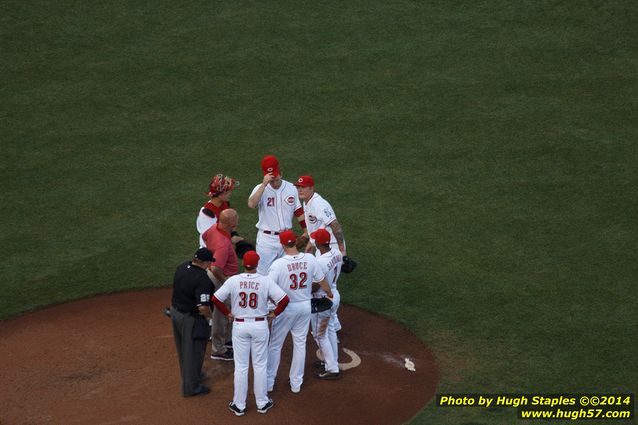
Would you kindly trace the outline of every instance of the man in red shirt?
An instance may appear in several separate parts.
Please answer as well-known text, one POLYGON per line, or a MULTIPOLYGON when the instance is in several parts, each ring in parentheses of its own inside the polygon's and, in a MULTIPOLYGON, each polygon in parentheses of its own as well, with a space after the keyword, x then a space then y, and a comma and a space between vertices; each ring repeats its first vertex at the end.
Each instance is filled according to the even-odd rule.
MULTIPOLYGON (((215 286, 215 290, 219 289, 228 278, 238 273, 238 258, 231 240, 231 231, 237 226, 239 218, 236 210, 230 208, 222 211, 219 216, 218 222, 203 233, 202 237, 208 249, 214 253, 215 260, 211 265, 209 274, 215 286)), ((215 309, 213 313, 212 328, 212 340, 211 359, 233 361, 233 350, 225 346, 225 342, 231 339, 232 325, 219 310, 215 309)))

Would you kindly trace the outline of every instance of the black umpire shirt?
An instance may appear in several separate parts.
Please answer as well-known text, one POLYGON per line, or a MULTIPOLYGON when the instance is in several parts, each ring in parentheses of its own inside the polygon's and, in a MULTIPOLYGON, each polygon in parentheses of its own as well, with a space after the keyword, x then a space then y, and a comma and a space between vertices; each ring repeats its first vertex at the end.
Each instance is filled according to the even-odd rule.
POLYGON ((205 270, 192 264, 190 260, 178 266, 174 276, 173 285, 172 304, 174 308, 184 313, 198 313, 198 305, 210 305, 211 294, 214 292, 213 285, 205 270))

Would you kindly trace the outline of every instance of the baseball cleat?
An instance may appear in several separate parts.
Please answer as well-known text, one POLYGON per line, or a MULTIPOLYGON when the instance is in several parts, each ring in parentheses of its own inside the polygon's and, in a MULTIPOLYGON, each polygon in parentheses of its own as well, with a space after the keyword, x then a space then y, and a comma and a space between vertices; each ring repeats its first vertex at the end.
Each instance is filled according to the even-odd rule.
POLYGON ((274 406, 274 402, 272 399, 268 399, 270 400, 262 407, 257 409, 258 412, 261 413, 265 414, 266 413, 274 406))
POLYGON ((313 363, 313 367, 317 369, 325 369, 325 362, 323 361, 318 360, 313 363))
POLYGON ((230 402, 228 406, 231 411, 237 416, 241 416, 245 415, 246 409, 240 409, 232 402, 230 402))
POLYGON ((292 392, 297 394, 298 393, 301 391, 301 385, 298 387, 293 387, 291 382, 288 379, 288 385, 289 383, 292 392))
POLYGON ((233 351, 229 348, 225 353, 221 354, 214 354, 216 353, 211 354, 211 359, 217 360, 228 361, 232 361, 234 360, 233 355, 233 351))
POLYGON ((335 380, 340 379, 341 375, 340 376, 340 372, 333 372, 323 371, 325 372, 318 373, 316 376, 317 378, 325 380, 335 380))

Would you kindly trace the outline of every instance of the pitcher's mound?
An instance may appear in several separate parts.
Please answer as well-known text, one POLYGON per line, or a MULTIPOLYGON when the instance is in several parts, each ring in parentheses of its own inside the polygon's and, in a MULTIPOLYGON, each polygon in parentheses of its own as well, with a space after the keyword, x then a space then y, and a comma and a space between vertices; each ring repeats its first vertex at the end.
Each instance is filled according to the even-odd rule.
POLYGON ((171 289, 160 289, 102 296, 56 306, 0 322, 0 361, 3 371, 0 383, 0 424, 225 424, 229 423, 317 425, 358 424, 400 424, 406 422, 428 403, 434 396, 438 373, 433 356, 423 343, 401 326, 382 317, 348 305, 340 307, 339 314, 343 329, 339 334, 341 342, 339 363, 344 370, 339 381, 321 381, 313 376, 316 344, 309 335, 304 385, 300 394, 292 394, 287 383, 291 349, 290 337, 287 339, 274 391, 270 394, 275 402, 274 408, 264 415, 257 413, 250 379, 246 416, 237 418, 226 408, 233 395, 233 363, 206 359, 203 370, 209 374, 206 383, 212 390, 209 395, 181 398, 177 357, 172 337, 171 321, 162 314, 163 307, 170 304, 171 289))

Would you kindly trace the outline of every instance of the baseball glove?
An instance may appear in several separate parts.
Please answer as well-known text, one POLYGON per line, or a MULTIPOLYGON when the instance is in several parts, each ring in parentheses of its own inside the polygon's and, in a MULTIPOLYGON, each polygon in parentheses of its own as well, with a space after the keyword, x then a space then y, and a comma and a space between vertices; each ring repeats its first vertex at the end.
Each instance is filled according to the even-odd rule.
POLYGON ((309 241, 309 238, 303 234, 299 236, 298 235, 296 242, 296 247, 300 252, 304 252, 307 245, 309 241))
POLYGON ((246 240, 239 240, 235 245, 235 250, 236 254, 239 259, 242 259, 245 253, 252 250, 255 250, 255 245, 250 242, 246 240))
POLYGON ((322 312, 328 310, 332 307, 333 303, 332 302, 329 298, 324 297, 322 298, 312 298, 311 301, 311 312, 314 313, 322 312))
POLYGON ((354 271, 357 266, 357 262, 348 256, 344 256, 343 258, 343 262, 342 266, 341 271, 345 273, 350 273, 354 271))

